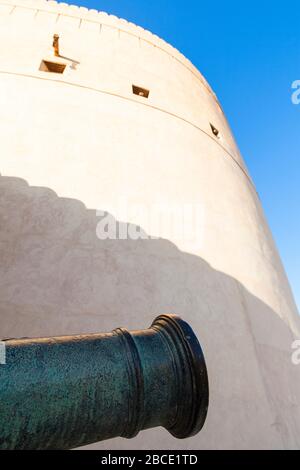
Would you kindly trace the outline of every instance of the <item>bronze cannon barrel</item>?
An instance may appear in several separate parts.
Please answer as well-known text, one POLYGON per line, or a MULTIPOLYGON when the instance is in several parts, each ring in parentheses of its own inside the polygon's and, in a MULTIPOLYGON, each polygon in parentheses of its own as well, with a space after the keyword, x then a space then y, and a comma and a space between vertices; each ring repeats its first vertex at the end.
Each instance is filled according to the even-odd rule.
POLYGON ((201 347, 190 326, 177 315, 159 315, 149 329, 129 331, 120 327, 110 333, 28 339, 11 339, 5 341, 6 363, 0 365, 0 449, 68 449, 119 436, 132 439, 140 430, 163 425, 176 438, 186 438, 199 432, 205 422, 208 405, 208 380, 205 362, 201 347))

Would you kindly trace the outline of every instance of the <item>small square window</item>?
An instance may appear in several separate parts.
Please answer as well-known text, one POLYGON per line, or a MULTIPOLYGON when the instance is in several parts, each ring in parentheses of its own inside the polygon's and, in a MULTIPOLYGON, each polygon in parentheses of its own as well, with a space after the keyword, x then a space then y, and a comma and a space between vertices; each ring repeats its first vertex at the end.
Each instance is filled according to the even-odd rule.
POLYGON ((150 97, 149 96, 150 91, 144 88, 139 87, 134 85, 132 85, 132 88, 133 94, 146 98, 150 97))
POLYGON ((46 60, 42 60, 40 67, 40 70, 43 71, 53 73, 63 74, 65 70, 67 64, 63 63, 46 60))
POLYGON ((210 123, 211 130, 215 137, 220 138, 220 134, 218 129, 210 123))

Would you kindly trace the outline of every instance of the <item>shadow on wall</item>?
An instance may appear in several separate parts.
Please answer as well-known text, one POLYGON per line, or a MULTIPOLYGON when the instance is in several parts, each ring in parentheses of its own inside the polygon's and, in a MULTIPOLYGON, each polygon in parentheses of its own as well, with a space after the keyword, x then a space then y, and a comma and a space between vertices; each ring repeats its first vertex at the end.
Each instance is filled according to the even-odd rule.
POLYGON ((130 329, 147 328, 158 313, 178 313, 191 324, 199 338, 205 353, 210 381, 210 408, 204 431, 187 441, 178 441, 163 430, 147 430, 133 440, 117 439, 90 446, 96 448, 175 448, 300 448, 300 366, 293 365, 291 361, 293 334, 285 322, 265 304, 246 290, 237 280, 213 269, 208 263, 199 257, 181 252, 170 241, 162 239, 135 240, 99 240, 96 235, 96 228, 99 221, 95 210, 88 210, 81 201, 59 197, 49 188, 31 187, 21 178, 0 176, 0 337, 27 337, 109 331, 119 325, 130 329))

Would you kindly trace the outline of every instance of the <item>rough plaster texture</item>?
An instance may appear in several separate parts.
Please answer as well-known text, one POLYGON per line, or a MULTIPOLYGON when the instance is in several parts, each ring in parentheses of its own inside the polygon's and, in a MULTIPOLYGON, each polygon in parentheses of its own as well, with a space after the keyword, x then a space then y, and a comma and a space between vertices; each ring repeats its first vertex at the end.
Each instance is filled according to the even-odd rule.
MULTIPOLYGON (((124 20, 91 10, 40 0, 0 0, 0 174, 0 315, 1 337, 38 336, 104 331, 119 326, 131 328, 147 327, 156 314, 170 312, 182 315, 194 328, 204 349, 210 380, 210 408, 205 428, 198 436, 179 442, 162 429, 147 430, 133 440, 117 439, 96 444, 93 448, 235 448, 300 448, 300 367, 291 363, 291 342, 300 336, 299 318, 286 276, 263 214, 260 202, 216 97, 203 77, 179 52, 156 36, 124 20), (155 203, 178 207, 188 203, 201 208, 201 221, 196 243, 178 236, 170 227, 156 240, 98 240, 95 230, 99 221, 95 209, 112 212, 121 199, 151 209, 155 203), (63 75, 40 71, 41 60, 53 60, 52 37, 55 32, 60 35, 60 60, 68 65, 63 75), (151 90, 148 99, 132 94, 132 84, 151 90), (220 131, 220 139, 211 134, 210 122, 220 131)), ((149 235, 160 236, 138 211, 119 220, 121 226, 137 224, 149 235)))

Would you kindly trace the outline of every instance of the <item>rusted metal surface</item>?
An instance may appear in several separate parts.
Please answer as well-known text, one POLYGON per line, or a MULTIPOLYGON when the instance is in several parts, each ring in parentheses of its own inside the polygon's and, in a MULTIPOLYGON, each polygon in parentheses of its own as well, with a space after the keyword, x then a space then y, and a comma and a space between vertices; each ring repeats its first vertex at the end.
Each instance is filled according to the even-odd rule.
POLYGON ((59 36, 58 34, 54 34, 53 39, 53 45, 54 51, 54 55, 58 57, 60 56, 59 41, 59 36))
POLYGON ((190 326, 176 315, 162 315, 156 318, 149 329, 129 332, 121 327, 110 333, 31 339, 11 339, 6 341, 6 364, 0 365, 0 449, 68 449, 119 436, 131 438, 143 429, 162 425, 177 438, 184 438, 195 434, 203 427, 208 407, 208 381, 204 357, 198 341, 190 326))

